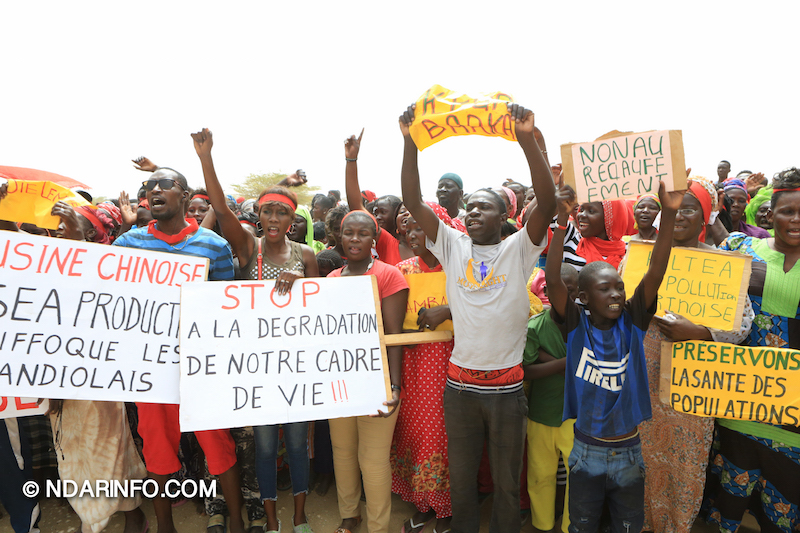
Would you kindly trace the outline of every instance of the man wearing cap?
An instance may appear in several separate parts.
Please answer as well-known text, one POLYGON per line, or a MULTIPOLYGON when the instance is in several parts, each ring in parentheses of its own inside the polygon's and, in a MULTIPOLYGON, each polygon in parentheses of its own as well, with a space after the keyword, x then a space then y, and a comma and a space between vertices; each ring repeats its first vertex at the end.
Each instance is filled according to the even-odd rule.
POLYGON ((454 173, 447 173, 442 175, 438 182, 436 194, 439 204, 447 210, 449 216, 453 219, 457 218, 463 220, 465 214, 465 210, 461 208, 463 193, 463 183, 461 177, 454 173))

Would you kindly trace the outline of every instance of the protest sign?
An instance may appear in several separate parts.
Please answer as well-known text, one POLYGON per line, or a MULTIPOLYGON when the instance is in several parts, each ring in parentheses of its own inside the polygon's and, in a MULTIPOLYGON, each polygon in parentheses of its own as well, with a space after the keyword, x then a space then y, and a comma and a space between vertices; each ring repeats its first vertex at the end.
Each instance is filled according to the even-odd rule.
MULTIPOLYGON (((738 253, 673 246, 665 275, 658 291, 658 307, 657 316, 664 316, 667 311, 683 316, 696 324, 726 331, 735 330, 740 327, 751 270, 751 257, 738 253)), ((653 245, 640 242, 630 242, 629 249, 622 278, 630 295, 649 269, 653 245)))
POLYGON ((55 203, 61 200, 75 207, 92 205, 83 198, 83 197, 60 185, 50 181, 31 181, 11 179, 8 182, 8 199, 0 203, 0 220, 6 220, 25 223, 31 223, 46 229, 56 230, 61 219, 50 214, 55 203))
POLYGON ((800 425, 800 351, 766 346, 746 347, 723 343, 699 341, 685 341, 676 343, 662 342, 660 388, 660 400, 677 411, 699 416, 755 421, 778 425, 800 425))
POLYGON ((564 181, 574 188, 579 203, 628 198, 634 198, 643 193, 658 193, 660 180, 664 182, 667 191, 686 189, 686 175, 681 130, 664 130, 638 133, 611 132, 592 142, 563 144, 561 150, 564 181))
POLYGON ((0 389, 4 394, 50 398, 178 403, 178 334, 181 283, 204 280, 208 270, 207 258, 148 251, 4 231, 0 235, 0 389))
POLYGON ((501 137, 516 142, 515 123, 507 112, 507 102, 513 102, 513 98, 506 93, 498 92, 481 94, 475 97, 453 91, 434 84, 416 102, 415 117, 409 131, 414 143, 420 151, 439 141, 452 136, 471 135, 475 134, 479 135, 501 137))
MULTIPOLYGON (((404 276, 409 285, 407 311, 403 326, 403 330, 419 330, 417 323, 418 314, 424 308, 430 308, 443 305, 448 305, 445 288, 446 276, 444 272, 433 272, 429 273, 409 274, 404 276)), ((446 320, 432 331, 453 331, 453 325, 451 320, 446 320)))
POLYGON ((0 419, 9 418, 16 418, 36 415, 45 414, 49 408, 49 400, 45 399, 38 405, 38 398, 1 397, 0 398, 0 419))
POLYGON ((288 295, 281 296, 274 292, 274 281, 188 283, 182 289, 181 335, 180 425, 182 431, 191 431, 315 420, 370 414, 388 410, 382 404, 391 395, 377 284, 372 275, 334 278, 297 279, 288 295))

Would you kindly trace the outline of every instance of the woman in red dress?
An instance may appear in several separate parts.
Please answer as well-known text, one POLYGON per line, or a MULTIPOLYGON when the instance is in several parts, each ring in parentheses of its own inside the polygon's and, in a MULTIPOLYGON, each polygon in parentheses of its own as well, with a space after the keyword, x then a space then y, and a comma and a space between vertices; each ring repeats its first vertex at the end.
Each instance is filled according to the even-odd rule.
MULTIPOLYGON (((391 455, 392 475, 392 491, 417 507, 417 512, 404 523, 402 533, 418 533, 430 522, 436 520, 435 533, 450 532, 449 524, 452 513, 451 508, 449 474, 443 404, 443 395, 449 358, 452 352, 453 340, 445 342, 427 343, 404 348, 402 374, 404 397, 395 428, 391 455)), ((404 275, 421 273, 440 272, 442 268, 438 261, 425 246, 425 235, 414 219, 408 214, 405 224, 408 245, 415 252, 415 257, 399 262, 397 266, 404 275)), ((423 310, 417 319, 420 329, 434 329, 451 316, 447 305, 423 310)), ((444 208, 435 203, 427 203, 445 223, 452 226, 452 221, 444 208)))

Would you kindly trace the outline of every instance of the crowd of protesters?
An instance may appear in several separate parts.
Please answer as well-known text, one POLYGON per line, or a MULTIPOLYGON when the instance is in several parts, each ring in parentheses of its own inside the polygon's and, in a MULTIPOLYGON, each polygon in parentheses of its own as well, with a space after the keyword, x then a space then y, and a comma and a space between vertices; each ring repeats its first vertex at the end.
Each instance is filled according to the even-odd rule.
MULTIPOLYGON (((422 331, 452 320, 453 340, 387 348, 392 396, 372 415, 180 434, 177 405, 51 399, 48 415, 0 420, 0 497, 16 533, 36 531, 39 507, 19 489, 25 481, 50 475, 72 480, 153 478, 162 489, 170 478, 217 478, 222 493, 203 502, 210 533, 312 532, 305 501, 310 489, 324 495, 334 486, 341 520, 337 533, 350 533, 361 525, 364 498, 365 527, 370 533, 388 532, 392 492, 415 505, 417 512, 405 520, 401 533, 478 532, 482 500, 492 494, 491 532, 511 533, 529 520, 536 530, 570 532, 687 533, 699 517, 733 533, 749 510, 764 531, 789 533, 800 528, 800 428, 681 414, 659 401, 661 341, 703 340, 752 346, 800 349, 800 172, 790 167, 768 180, 762 173, 743 170, 732 177, 729 161, 720 161, 716 181, 690 174, 686 191, 654 190, 635 199, 580 203, 552 160, 531 111, 511 103, 507 108, 531 176, 486 180, 485 188, 467 192, 458 174, 449 171, 438 180, 435 202, 422 200, 417 148, 409 130, 416 109, 409 107, 398 119, 404 142, 400 175, 402 198, 361 190, 357 168, 363 131, 344 140, 344 199, 334 190, 302 207, 293 189, 308 182, 301 170, 250 199, 225 196, 212 157, 213 135, 206 129, 191 135, 204 174, 190 182, 180 172, 139 157, 133 163, 147 175, 134 201, 123 191, 118 200, 77 208, 59 200, 51 210, 62 221, 55 232, 12 221, 0 221, 0 229, 209 258, 209 280, 274 280, 276 291, 285 295, 300 277, 376 276, 385 333, 402 333, 409 289, 405 275, 445 272, 447 305, 422 309, 416 321, 422 331), (740 326, 728 332, 700 326, 679 315, 655 316, 658 290, 673 246, 737 251, 751 256, 753 266, 740 326), (638 287, 625 287, 622 277, 630 241, 654 242, 650 266, 638 287), (292 524, 281 524, 277 511, 278 491, 292 486, 292 524), (587 381, 580 367, 588 358, 610 374, 604 379, 587 381)), ((85 533, 102 532, 115 512, 125 512, 125 533, 145 533, 149 528, 138 494, 130 497, 69 498, 85 533)), ((159 496, 153 499, 158 533, 175 532, 171 511, 178 502, 159 496)), ((0 202, 15 201, 2 184, 0 202)))

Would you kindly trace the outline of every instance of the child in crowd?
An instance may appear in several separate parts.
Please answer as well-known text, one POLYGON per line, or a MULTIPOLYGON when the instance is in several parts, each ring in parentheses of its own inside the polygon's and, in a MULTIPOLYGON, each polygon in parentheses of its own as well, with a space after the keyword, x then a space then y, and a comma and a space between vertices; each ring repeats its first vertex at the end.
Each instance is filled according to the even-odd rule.
POLYGON ((578 280, 578 296, 583 305, 583 309, 570 299, 568 288, 561 276, 562 241, 569 214, 574 203, 574 192, 564 187, 557 192, 558 219, 546 265, 546 277, 552 317, 559 326, 567 344, 565 394, 563 420, 575 419, 573 448, 569 458, 569 512, 571 533, 596 533, 604 504, 608 504, 614 532, 638 533, 642 528, 644 516, 644 466, 637 424, 651 417, 651 411, 643 345, 643 338, 657 307, 657 292, 665 272, 670 253, 675 216, 682 199, 683 191, 667 193, 662 182, 658 191, 662 206, 662 221, 649 268, 630 300, 626 300, 625 285, 614 267, 604 261, 593 261, 581 270, 578 280))
MULTIPOLYGON (((527 453, 528 460, 527 485, 531 503, 531 513, 533 526, 542 531, 550 531, 554 528, 557 511, 555 507, 559 455, 565 458, 569 457, 574 439, 573 433, 574 420, 562 421, 564 398, 564 374, 566 366, 566 346, 560 330, 547 309, 529 319, 526 345, 523 358, 524 379, 533 381, 529 394, 527 433, 528 442, 527 453)), ((572 265, 561 263, 561 278, 567 288, 569 300, 574 301, 578 294, 578 272, 572 265)), ((567 533, 569 524, 567 498, 564 503, 562 531, 567 533)))

